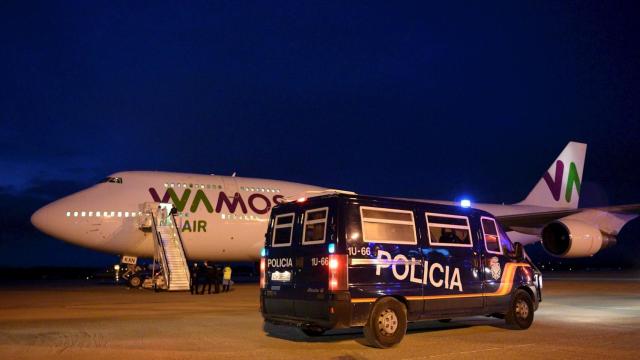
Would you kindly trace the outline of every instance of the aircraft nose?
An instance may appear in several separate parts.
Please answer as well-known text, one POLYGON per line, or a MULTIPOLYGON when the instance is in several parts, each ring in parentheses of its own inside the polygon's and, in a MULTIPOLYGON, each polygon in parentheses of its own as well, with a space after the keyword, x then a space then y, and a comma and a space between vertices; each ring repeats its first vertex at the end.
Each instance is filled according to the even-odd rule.
POLYGON ((40 231, 46 234, 54 237, 58 235, 56 230, 60 226, 60 222, 62 219, 60 212, 59 205, 57 202, 53 202, 39 209, 33 213, 30 220, 33 225, 40 231))
POLYGON ((47 233, 47 220, 50 216, 51 211, 47 206, 42 207, 32 214, 30 221, 38 230, 44 233, 47 233))

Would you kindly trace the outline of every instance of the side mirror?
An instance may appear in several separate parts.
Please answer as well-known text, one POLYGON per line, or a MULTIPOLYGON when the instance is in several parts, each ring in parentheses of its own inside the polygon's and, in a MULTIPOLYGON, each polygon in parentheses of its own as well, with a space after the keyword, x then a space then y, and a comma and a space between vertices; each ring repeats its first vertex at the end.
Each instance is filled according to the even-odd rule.
POLYGON ((524 252, 523 245, 519 242, 515 242, 514 245, 514 258, 519 261, 524 260, 524 252))

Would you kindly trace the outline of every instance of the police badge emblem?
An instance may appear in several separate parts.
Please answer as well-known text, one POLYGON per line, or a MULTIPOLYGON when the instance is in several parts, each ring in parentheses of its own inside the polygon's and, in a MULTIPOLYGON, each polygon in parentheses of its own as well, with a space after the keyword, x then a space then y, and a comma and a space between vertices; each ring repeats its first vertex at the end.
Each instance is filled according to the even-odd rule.
POLYGON ((492 278, 496 280, 500 279, 501 275, 501 269, 499 261, 500 260, 496 257, 492 257, 489 264, 492 278))

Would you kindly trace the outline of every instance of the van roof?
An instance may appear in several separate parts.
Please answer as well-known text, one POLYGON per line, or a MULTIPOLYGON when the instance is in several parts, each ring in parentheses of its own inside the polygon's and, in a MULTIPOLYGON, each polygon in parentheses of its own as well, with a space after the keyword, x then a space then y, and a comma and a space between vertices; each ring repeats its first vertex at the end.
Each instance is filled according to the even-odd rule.
MULTIPOLYGON (((405 206, 427 207, 433 210, 447 213, 484 216, 496 217, 495 216, 485 211, 471 207, 466 208, 464 207, 433 202, 425 200, 396 198, 370 195, 364 195, 353 193, 340 192, 320 195, 306 198, 304 202, 309 201, 313 202, 320 201, 324 199, 331 199, 335 198, 378 203, 383 203, 387 206, 395 204, 405 206)), ((287 206, 285 205, 291 204, 302 205, 297 201, 293 201, 277 205, 276 207, 287 206)))

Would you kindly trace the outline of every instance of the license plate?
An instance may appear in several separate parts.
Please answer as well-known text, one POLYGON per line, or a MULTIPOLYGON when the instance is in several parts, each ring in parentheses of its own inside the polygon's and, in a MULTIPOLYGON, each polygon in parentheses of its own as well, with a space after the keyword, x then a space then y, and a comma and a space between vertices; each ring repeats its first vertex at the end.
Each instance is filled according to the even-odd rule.
POLYGON ((289 282, 291 279, 291 273, 290 271, 286 271, 282 272, 276 271, 271 274, 271 280, 274 281, 285 282, 289 282))

